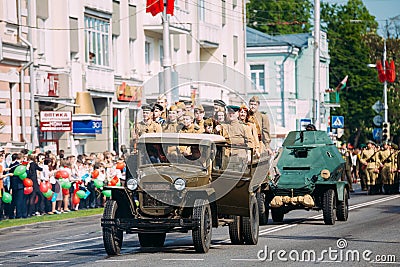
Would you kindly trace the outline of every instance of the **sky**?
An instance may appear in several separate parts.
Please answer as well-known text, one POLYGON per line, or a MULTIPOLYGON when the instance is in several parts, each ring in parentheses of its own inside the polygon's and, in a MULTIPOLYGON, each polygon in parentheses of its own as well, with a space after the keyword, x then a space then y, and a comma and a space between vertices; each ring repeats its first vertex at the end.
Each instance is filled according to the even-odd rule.
MULTIPOLYGON (((362 0, 364 4, 372 15, 376 16, 376 19, 380 26, 378 32, 381 36, 383 33, 383 29, 385 24, 385 20, 400 15, 400 0, 362 0)), ((321 0, 321 2, 335 3, 340 4, 346 4, 348 0, 321 0)))

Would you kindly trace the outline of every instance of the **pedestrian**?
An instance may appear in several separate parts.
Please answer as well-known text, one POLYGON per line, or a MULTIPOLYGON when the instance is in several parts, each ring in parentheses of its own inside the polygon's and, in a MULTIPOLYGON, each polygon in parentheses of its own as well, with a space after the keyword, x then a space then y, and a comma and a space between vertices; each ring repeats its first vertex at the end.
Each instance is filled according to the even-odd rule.
MULTIPOLYGON (((24 186, 22 180, 17 176, 11 176, 11 188, 10 192, 12 197, 11 207, 9 217, 10 219, 15 218, 27 218, 26 196, 24 193, 24 186), (14 212, 15 209, 15 214, 14 212)), ((23 156, 22 153, 14 153, 12 156, 12 162, 10 166, 10 173, 14 173, 15 169, 22 164, 22 160, 23 156)))
POLYGON ((41 197, 42 199, 43 195, 40 191, 39 187, 39 183, 38 172, 44 171, 43 170, 38 164, 38 162, 43 162, 44 160, 44 154, 39 153, 36 157, 35 154, 28 156, 29 163, 27 166, 27 173, 28 173, 27 177, 29 177, 32 181, 33 185, 33 189, 32 193, 27 196, 28 200, 27 199, 28 206, 27 215, 29 216, 33 216, 40 215, 40 212, 37 205, 36 204, 41 202, 41 197))

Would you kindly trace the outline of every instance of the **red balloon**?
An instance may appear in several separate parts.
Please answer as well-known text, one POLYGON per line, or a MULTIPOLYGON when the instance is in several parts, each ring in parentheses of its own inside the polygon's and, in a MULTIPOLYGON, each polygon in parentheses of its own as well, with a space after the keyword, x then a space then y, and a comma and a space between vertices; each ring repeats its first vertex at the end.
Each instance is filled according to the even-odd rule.
POLYGON ((47 192, 49 188, 47 184, 48 183, 42 182, 40 185, 40 191, 43 193, 47 192))
POLYGON ((24 194, 27 195, 31 194, 33 191, 33 187, 31 186, 29 187, 24 187, 24 194))
POLYGON ((63 188, 62 191, 63 195, 69 195, 69 189, 63 188))
POLYGON ((124 169, 125 165, 125 163, 123 162, 117 162, 116 167, 116 169, 118 169, 122 171, 124 169))
POLYGON ((29 178, 25 178, 23 181, 23 183, 25 187, 32 187, 33 185, 33 181, 29 178))
POLYGON ((22 161, 21 164, 26 166, 27 165, 30 163, 27 161, 22 161))
POLYGON ((93 177, 94 179, 98 177, 99 173, 98 169, 94 169, 96 170, 93 170, 91 174, 92 175, 92 179, 93 177))
POLYGON ((59 179, 61 178, 65 178, 63 179, 69 178, 69 174, 67 170, 63 169, 59 170, 58 170, 55 175, 55 178, 59 179))
POLYGON ((46 199, 51 200, 52 200, 53 196, 53 193, 51 196, 46 199))
POLYGON ((80 199, 75 193, 72 198, 72 202, 75 206, 76 205, 80 203, 80 199))
POLYGON ((119 181, 118 177, 116 176, 113 177, 113 178, 109 183, 110 186, 115 186, 119 181))

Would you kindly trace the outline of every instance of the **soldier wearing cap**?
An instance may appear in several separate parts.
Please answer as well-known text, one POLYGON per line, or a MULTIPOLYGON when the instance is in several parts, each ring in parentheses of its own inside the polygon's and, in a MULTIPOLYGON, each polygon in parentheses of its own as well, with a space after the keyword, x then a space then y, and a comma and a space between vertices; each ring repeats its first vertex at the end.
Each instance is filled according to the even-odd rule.
POLYGON ((142 134, 147 133, 158 133, 162 132, 162 130, 161 125, 153 121, 151 107, 148 105, 143 105, 142 107, 143 115, 143 119, 142 121, 138 123, 137 136, 136 138, 141 136, 142 134))
POLYGON ((178 123, 177 118, 177 107, 176 105, 172 105, 169 109, 168 114, 168 118, 167 122, 163 125, 163 132, 168 133, 178 133, 180 129, 181 129, 183 125, 178 123))
POLYGON ((167 120, 167 114, 168 116, 167 112, 168 110, 167 108, 168 104, 167 101, 167 97, 163 94, 162 94, 157 97, 156 103, 162 106, 162 112, 161 117, 165 120, 167 120))
POLYGON ((270 147, 271 138, 270 137, 270 124, 268 116, 266 114, 262 114, 258 109, 260 104, 259 97, 257 96, 253 96, 249 101, 250 116, 252 116, 257 128, 259 139, 261 142, 261 153, 265 152, 271 155, 272 151, 270 147))
POLYGON ((216 113, 220 108, 221 107, 225 109, 226 105, 226 104, 223 100, 217 99, 213 101, 214 105, 214 113, 216 113))
POLYGON ((349 144, 343 155, 343 157, 345 161, 345 171, 347 180, 349 187, 350 192, 354 192, 354 190, 352 186, 352 179, 353 181, 352 172, 353 165, 352 160, 352 147, 350 150, 350 146, 349 144))
POLYGON ((194 119, 194 114, 191 112, 185 112, 183 116, 183 126, 181 130, 178 132, 183 133, 202 133, 202 131, 198 126, 194 125, 193 121, 194 119))
POLYGON ((205 112, 203 106, 199 104, 200 105, 196 105, 194 109, 194 124, 198 126, 201 130, 201 132, 204 132, 204 118, 205 112))
POLYGON ((153 116, 153 120, 157 123, 161 125, 163 125, 165 123, 165 119, 161 116, 163 111, 163 106, 159 105, 161 104, 154 103, 152 107, 153 116))
POLYGON ((207 134, 213 134, 214 132, 214 123, 212 118, 207 118, 209 119, 204 120, 204 133, 207 134))
POLYGON ((183 102, 185 106, 185 107, 184 111, 191 112, 192 112, 192 101, 190 100, 183 100, 183 102))
POLYGON ((380 163, 380 178, 377 182, 376 180, 376 186, 379 187, 378 189, 380 192, 382 188, 382 184, 383 184, 383 188, 385 193, 388 194, 389 190, 388 185, 391 184, 392 170, 393 160, 394 162, 393 153, 394 152, 391 148, 391 143, 387 141, 386 140, 383 144, 383 149, 379 151, 378 156, 380 163))
POLYGON ((375 142, 371 141, 367 141, 367 148, 362 152, 360 157, 360 161, 365 167, 365 174, 366 174, 368 190, 368 194, 374 194, 378 193, 378 189, 376 185, 376 181, 378 178, 380 162, 379 161, 378 154, 375 142))
POLYGON ((183 115, 185 111, 186 107, 184 103, 182 102, 178 102, 176 103, 177 109, 177 117, 178 123, 183 123, 183 115))

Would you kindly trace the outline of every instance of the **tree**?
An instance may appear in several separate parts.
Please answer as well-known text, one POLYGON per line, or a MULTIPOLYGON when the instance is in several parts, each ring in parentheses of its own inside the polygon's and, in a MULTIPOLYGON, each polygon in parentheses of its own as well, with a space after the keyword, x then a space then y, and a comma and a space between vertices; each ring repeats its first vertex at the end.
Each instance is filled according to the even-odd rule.
POLYGON ((311 25, 309 24, 311 17, 312 5, 311 0, 256 0, 251 0, 247 5, 247 10, 248 26, 271 35, 283 34, 302 33, 310 32, 311 25))
POLYGON ((367 63, 371 63, 370 54, 370 49, 364 40, 363 37, 371 33, 375 34, 378 25, 374 18, 369 12, 361 0, 348 0, 347 5, 342 5, 322 3, 321 8, 321 28, 327 32, 329 41, 329 52, 331 60, 330 65, 330 83, 333 88, 347 75, 349 75, 346 89, 340 93, 340 108, 331 111, 331 115, 345 115, 346 119, 344 138, 351 141, 357 146, 360 139, 371 138, 371 133, 374 126, 372 120, 375 115, 371 107, 374 103, 382 97, 382 88, 377 79, 375 70, 367 67, 367 63))

